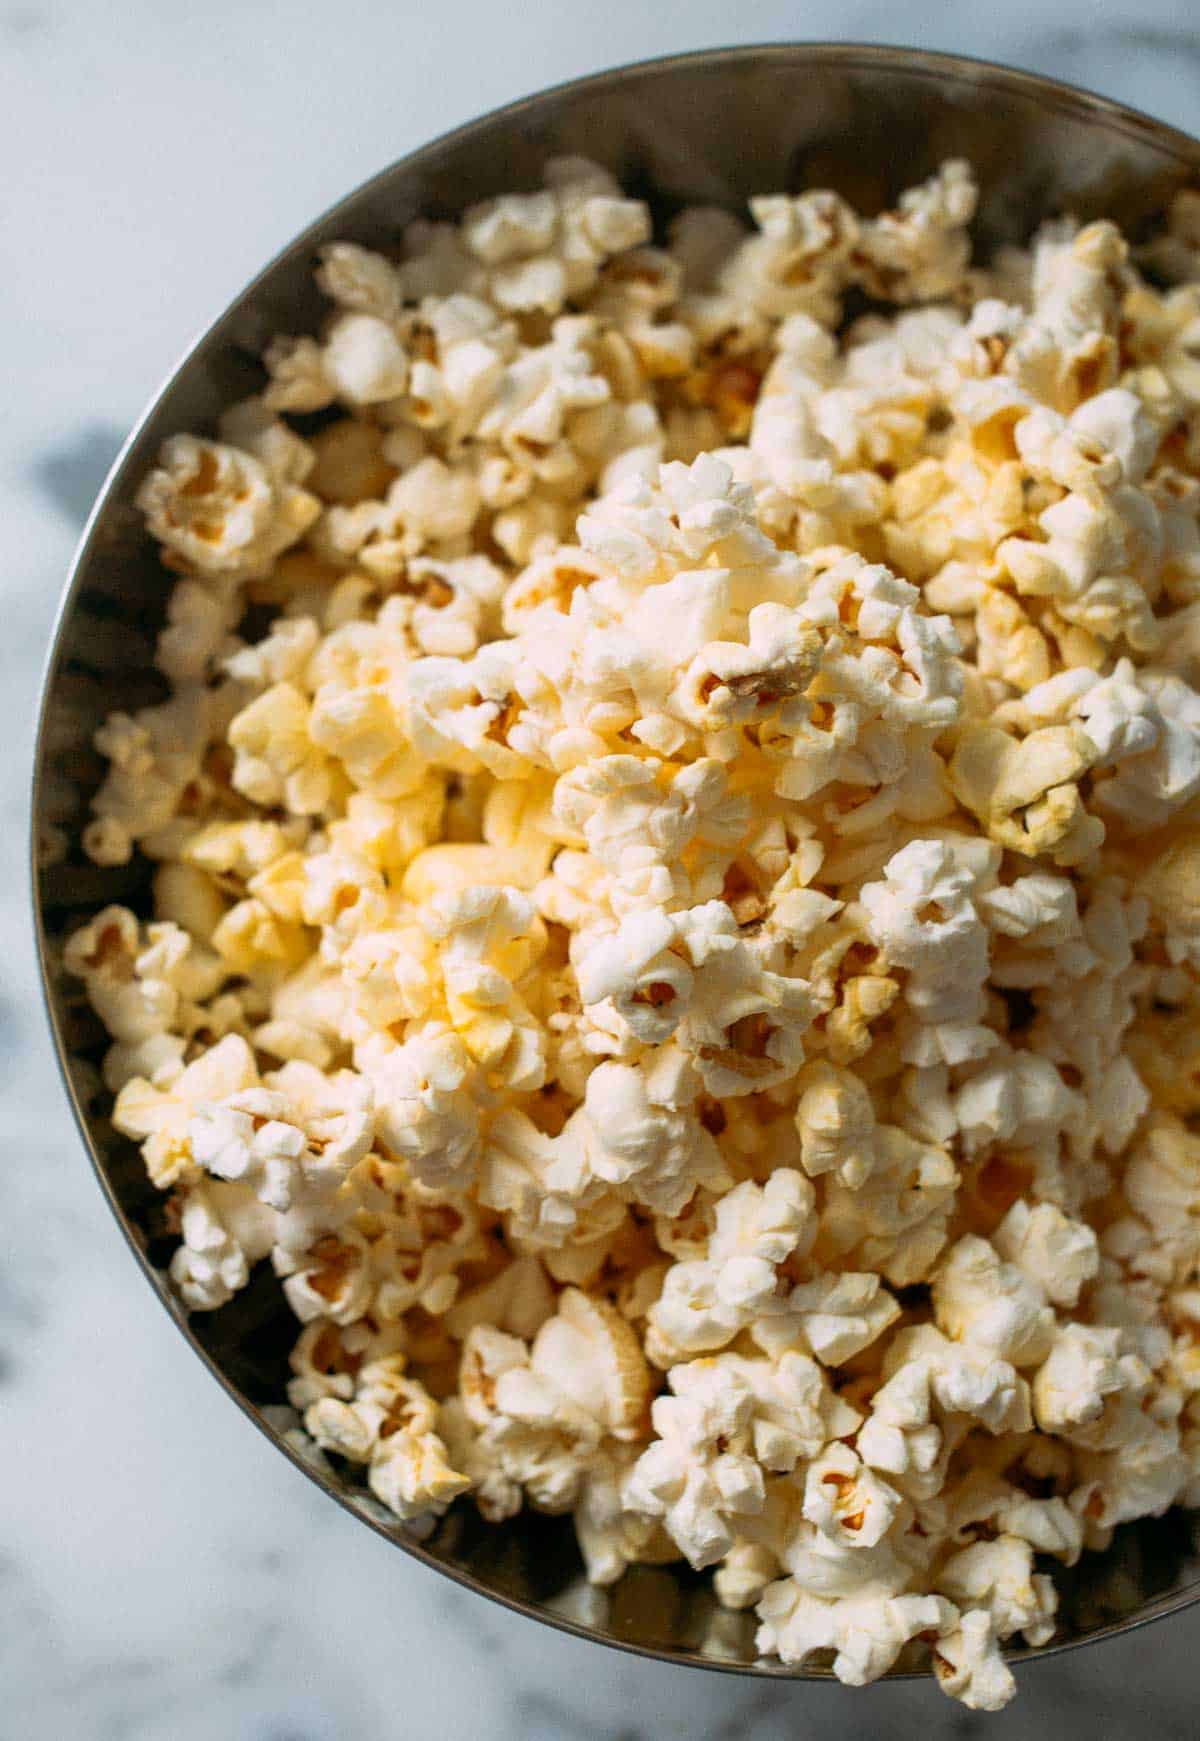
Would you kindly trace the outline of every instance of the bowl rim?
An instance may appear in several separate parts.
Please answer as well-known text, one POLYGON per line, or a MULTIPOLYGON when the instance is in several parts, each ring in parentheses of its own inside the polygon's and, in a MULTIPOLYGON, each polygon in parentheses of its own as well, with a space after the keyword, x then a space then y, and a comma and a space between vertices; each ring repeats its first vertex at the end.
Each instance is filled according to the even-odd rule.
MULTIPOLYGON (((486 1585, 468 1571, 435 1556, 422 1542, 360 1505, 262 1415, 197 1338, 185 1309, 160 1282, 101 1164, 68 1063, 68 1051, 52 992, 52 975, 39 882, 38 835, 51 695, 67 628, 112 497, 123 483, 142 435, 190 366, 229 318, 249 307, 280 265, 399 171, 420 169, 448 148, 534 110, 547 98, 573 96, 678 69, 768 61, 799 66, 839 65, 888 69, 934 81, 952 78, 1036 98, 1045 107, 1092 119, 1110 131, 1152 137, 1157 147, 1200 172, 1200 138, 1134 107, 1080 85, 987 58, 879 42, 791 39, 782 41, 712 46, 625 62, 540 87, 464 121, 390 161, 342 195, 282 244, 232 299, 194 335, 145 404, 106 473, 73 552, 55 614, 40 674, 29 793, 28 873, 39 990, 61 1084, 96 1182, 149 1289, 211 1376, 270 1445, 344 1511, 427 1568, 470 1592, 531 1620, 578 1639, 665 1664, 786 1682, 838 1682, 830 1669, 794 1668, 759 1658, 749 1661, 707 1656, 694 1647, 674 1649, 607 1634, 539 1604, 486 1585)), ((1040 1662, 1140 1629, 1200 1602, 1200 1581, 1152 1600, 1140 1610, 1079 1636, 1036 1647, 1025 1645, 1003 1651, 1009 1666, 1040 1662)), ((883 1680, 932 1680, 930 1670, 890 1671, 883 1680)))

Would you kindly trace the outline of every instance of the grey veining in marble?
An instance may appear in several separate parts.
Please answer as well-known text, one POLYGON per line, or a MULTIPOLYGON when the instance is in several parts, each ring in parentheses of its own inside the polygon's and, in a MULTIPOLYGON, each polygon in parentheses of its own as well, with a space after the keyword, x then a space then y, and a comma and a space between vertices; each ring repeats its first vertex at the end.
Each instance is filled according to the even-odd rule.
POLYGON ((0 1741, 589 1741, 849 1741, 849 1737, 1062 1737, 1064 1741, 1188 1741, 1200 1731, 1193 1692, 1200 1614, 1022 1671, 1020 1700, 998 1719, 974 1719, 922 1684, 866 1690, 777 1685, 661 1667, 547 1633, 434 1577, 352 1522, 284 1465, 189 1356, 135 1272, 90 1177, 58 1088, 36 995, 23 870, 30 726, 44 646, 74 537, 124 431, 191 335, 278 245, 345 189, 420 140, 530 88, 624 59, 732 40, 838 36, 910 42, 1004 59, 1099 88, 1187 127, 1200 125, 1200 11, 1193 0, 916 0, 902 11, 886 0, 657 0, 542 0, 517 8, 475 0, 292 0, 103 0, 0 0, 0 259, 0 373, 9 391, 0 436, 0 1034, 0 1519, 0 1741))

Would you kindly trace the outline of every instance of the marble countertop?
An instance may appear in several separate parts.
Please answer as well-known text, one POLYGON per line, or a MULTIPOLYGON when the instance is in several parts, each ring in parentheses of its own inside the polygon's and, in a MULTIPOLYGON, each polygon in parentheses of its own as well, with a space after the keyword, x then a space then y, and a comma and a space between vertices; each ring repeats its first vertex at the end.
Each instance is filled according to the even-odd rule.
POLYGON ((922 1684, 867 1690, 769 1684, 659 1666, 552 1634, 472 1596, 397 1554, 291 1471, 190 1357, 134 1269, 89 1174, 59 1090, 36 993, 24 869, 30 725, 52 613, 80 523, 126 428, 190 337, 277 247, 336 196, 421 140, 521 92, 604 65, 680 48, 798 36, 910 41, 1012 61, 1124 98, 1185 127, 1200 125, 1200 16, 1193 0, 917 1, 901 13, 887 0, 657 0, 559 0, 513 8, 466 0, 417 7, 408 0, 210 0, 202 7, 152 0, 0 0, 0 131, 5 163, 0 360, 10 399, 0 427, 0 611, 0 735, 9 748, 0 771, 0 1214, 5 1253, 0 1274, 0 1741, 467 1741, 641 1741, 975 1735, 1111 1739, 1148 1731, 1160 1741, 1196 1736, 1191 1649, 1200 1650, 1200 1613, 1021 1671, 1021 1698, 999 1719, 974 1719, 922 1684))

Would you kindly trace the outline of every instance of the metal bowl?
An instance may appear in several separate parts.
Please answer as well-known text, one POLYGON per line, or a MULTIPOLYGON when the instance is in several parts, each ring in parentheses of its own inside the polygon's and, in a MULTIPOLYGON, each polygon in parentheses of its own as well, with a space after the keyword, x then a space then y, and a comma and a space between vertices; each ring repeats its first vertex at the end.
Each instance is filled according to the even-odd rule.
MULTIPOLYGON (((689 200, 737 206, 753 193, 828 184, 871 210, 954 155, 969 158, 981 179, 980 247, 1025 238, 1038 221, 1056 212, 1111 216, 1135 236, 1154 226, 1175 189, 1200 177, 1200 142, 1115 103, 1038 77, 970 60, 884 47, 806 44, 705 52, 644 63, 557 87, 468 124, 389 168, 331 210, 279 255, 191 349, 129 438, 88 521, 64 595, 46 673, 34 772, 34 907, 46 1003, 65 1084, 103 1191, 144 1275, 210 1372, 279 1450, 350 1511, 430 1567, 522 1613, 579 1635, 664 1660, 786 1677, 792 1672, 755 1659, 753 1618, 720 1611, 705 1579, 677 1567, 634 1568, 610 1591, 587 1590, 569 1521, 527 1514, 499 1528, 482 1525, 470 1503, 459 1503, 424 1541, 415 1541, 348 1471, 307 1450, 281 1402, 296 1325, 265 1265, 222 1311, 188 1319, 168 1288, 163 1270, 173 1242, 135 1147, 112 1131, 96 1071, 104 1037, 74 983, 60 973, 58 941, 76 921, 113 899, 145 909, 150 868, 142 861, 114 871, 89 865, 77 847, 79 825, 101 770, 90 736, 108 710, 139 706, 162 692, 150 660, 168 583, 132 497, 166 435, 211 429, 221 408, 260 382, 259 352, 273 332, 314 329, 322 309, 310 275, 317 246, 338 237, 386 248, 415 215, 451 216, 478 198, 538 183, 547 156, 579 152, 605 164, 664 217, 689 200), (71 836, 67 858, 44 845, 56 828, 71 836)), ((1186 1606, 1200 1596, 1200 1520, 1178 1513, 1119 1530, 1111 1551, 1054 1574, 1063 1593, 1054 1650, 1104 1638, 1186 1606)), ((1013 1661, 1047 1652, 1011 1651, 1013 1661)))

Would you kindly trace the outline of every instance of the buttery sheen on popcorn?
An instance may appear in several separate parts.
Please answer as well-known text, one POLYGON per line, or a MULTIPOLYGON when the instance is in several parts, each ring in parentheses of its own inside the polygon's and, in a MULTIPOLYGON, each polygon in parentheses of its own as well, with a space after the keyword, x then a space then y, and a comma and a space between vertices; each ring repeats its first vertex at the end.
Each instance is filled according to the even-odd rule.
POLYGON ((825 191, 752 200, 750 225, 716 209, 687 210, 655 238, 649 211, 594 164, 551 162, 542 190, 484 202, 455 224, 412 223, 394 260, 346 242, 324 249, 317 276, 331 309, 321 333, 273 340, 260 395, 227 411, 214 437, 169 439, 138 500, 174 581, 156 651, 167 699, 108 720, 95 740, 109 767, 83 845, 104 866, 141 854, 155 865, 152 918, 111 906, 72 935, 65 953, 113 1040, 103 1066, 117 1129, 138 1142, 180 1237, 170 1274, 187 1307, 218 1309, 268 1260, 300 1325, 289 1396, 315 1446, 358 1467, 381 1504, 416 1525, 465 1493, 496 1523, 527 1505, 573 1515, 589 1577, 604 1585, 644 1560, 712 1567, 721 1602, 758 1611, 760 1650, 867 1682, 919 1639, 947 1693, 991 1710, 1014 1691, 1000 1646, 1054 1635, 1056 1592, 1045 1566, 1105 1547, 1116 1524, 1200 1499, 1200 512, 1200 269, 1188 196, 1142 265, 1112 224, 1056 222, 985 268, 971 266, 972 173, 955 162, 872 218, 825 191), (874 311, 842 321, 848 291, 874 311))

